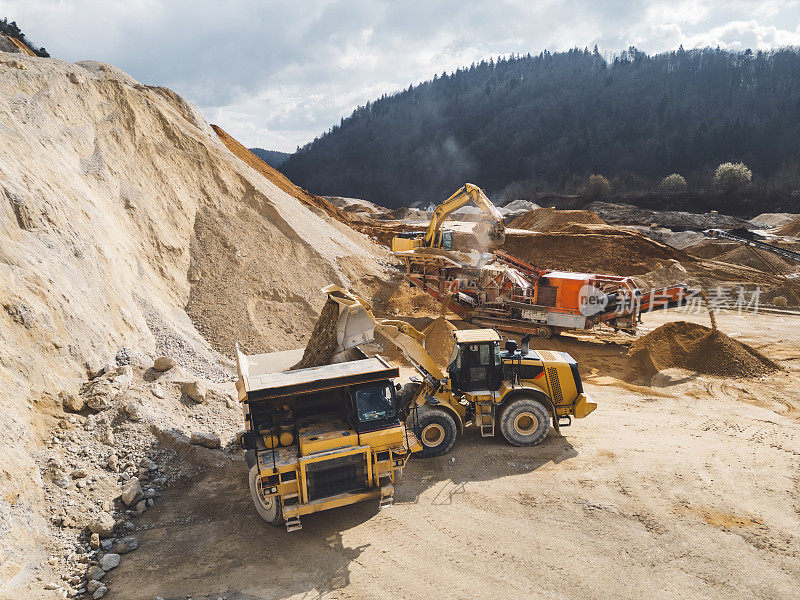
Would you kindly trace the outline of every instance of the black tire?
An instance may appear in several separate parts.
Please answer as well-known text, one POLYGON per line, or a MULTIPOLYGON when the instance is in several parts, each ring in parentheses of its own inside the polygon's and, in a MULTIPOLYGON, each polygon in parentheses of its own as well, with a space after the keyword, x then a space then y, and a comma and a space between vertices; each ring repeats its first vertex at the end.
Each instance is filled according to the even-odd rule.
POLYGON ((249 483, 252 500, 259 515, 265 522, 275 525, 282 523, 282 508, 280 500, 278 496, 272 496, 268 499, 263 498, 259 491, 260 475, 258 465, 254 465, 249 472, 249 483))
POLYGON ((548 434, 550 427, 550 416, 546 408, 539 402, 529 397, 524 397, 512 401, 504 407, 500 416, 500 428, 503 435, 510 444, 517 446, 534 446, 540 444, 548 434))
POLYGON ((245 450, 245 458, 248 469, 252 469, 253 466, 257 464, 257 459, 255 450, 245 450))
POLYGON ((403 414, 407 414, 411 403, 421 387, 421 383, 412 381, 403 385, 399 396, 400 409, 403 414))
POLYGON ((454 419, 445 409, 425 406, 417 408, 418 422, 415 422, 413 414, 409 417, 409 425, 422 444, 423 450, 419 453, 424 457, 434 457, 443 455, 451 449, 456 439, 458 430, 454 419))
POLYGON ((553 330, 550 326, 542 325, 537 328, 537 337, 541 339, 551 339, 553 335, 553 330))

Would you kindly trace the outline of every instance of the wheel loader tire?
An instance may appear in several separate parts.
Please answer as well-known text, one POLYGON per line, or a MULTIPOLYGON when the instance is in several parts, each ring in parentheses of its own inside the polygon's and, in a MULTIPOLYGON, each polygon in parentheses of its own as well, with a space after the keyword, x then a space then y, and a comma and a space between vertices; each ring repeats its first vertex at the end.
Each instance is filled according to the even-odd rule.
POLYGON ((513 401, 504 407, 500 416, 500 428, 503 435, 510 444, 517 446, 534 446, 540 444, 548 434, 550 427, 550 416, 545 407, 539 402, 530 398, 521 398, 513 401))
POLYGON ((458 430, 454 418, 442 408, 423 406, 417 409, 418 423, 414 421, 413 415, 409 417, 409 424, 424 447, 420 454, 424 457, 434 457, 443 455, 451 449, 456 439, 458 430))
POLYGON ((277 525, 282 523, 282 509, 279 498, 276 495, 266 499, 260 494, 261 480, 258 465, 254 465, 249 472, 249 483, 252 499, 259 516, 265 521, 273 525, 277 525))
POLYGON ((421 387, 421 383, 412 381, 403 385, 400 394, 400 407, 404 414, 406 414, 412 401, 415 397, 421 387))

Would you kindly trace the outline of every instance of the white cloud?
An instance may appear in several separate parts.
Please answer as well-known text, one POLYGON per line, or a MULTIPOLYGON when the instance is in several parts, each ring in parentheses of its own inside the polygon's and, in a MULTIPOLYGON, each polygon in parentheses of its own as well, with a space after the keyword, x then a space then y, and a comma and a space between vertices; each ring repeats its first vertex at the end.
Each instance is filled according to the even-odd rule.
POLYGON ((217 123, 246 144, 287 151, 314 138, 368 100, 493 55, 600 45, 605 52, 619 51, 632 44, 648 52, 706 46, 761 49, 800 44, 800 8, 797 1, 693 0, 657 0, 645 3, 632 0, 607 0, 601 3, 588 0, 462 0, 458 3, 442 0, 314 0, 295 2, 229 0, 142 0, 122 3, 99 0, 0 0, 0 15, 16 19, 33 41, 45 45, 53 55, 69 60, 96 59, 115 64, 143 82, 168 86, 198 105, 210 121, 217 123))

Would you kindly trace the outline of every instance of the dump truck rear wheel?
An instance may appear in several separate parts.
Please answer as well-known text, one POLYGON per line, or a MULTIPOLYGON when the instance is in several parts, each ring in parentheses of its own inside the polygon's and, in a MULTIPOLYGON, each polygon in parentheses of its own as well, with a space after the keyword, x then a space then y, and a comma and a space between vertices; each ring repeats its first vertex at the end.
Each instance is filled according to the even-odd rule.
POLYGON ((410 417, 415 434, 422 444, 423 448, 421 455, 425 457, 441 456, 451 449, 457 436, 457 429, 455 421, 451 415, 441 408, 431 408, 425 406, 418 408, 418 424, 410 417))
POLYGON ((249 475, 249 482, 252 499, 258 513, 262 519, 271 524, 276 525, 282 523, 282 510, 279 496, 272 496, 265 498, 261 492, 261 482, 260 471, 258 465, 254 465, 250 470, 249 475))
POLYGON ((500 430, 508 442, 516 446, 532 446, 540 444, 545 438, 550 428, 550 415, 542 404, 530 398, 522 398, 513 401, 503 409, 500 419, 500 430))

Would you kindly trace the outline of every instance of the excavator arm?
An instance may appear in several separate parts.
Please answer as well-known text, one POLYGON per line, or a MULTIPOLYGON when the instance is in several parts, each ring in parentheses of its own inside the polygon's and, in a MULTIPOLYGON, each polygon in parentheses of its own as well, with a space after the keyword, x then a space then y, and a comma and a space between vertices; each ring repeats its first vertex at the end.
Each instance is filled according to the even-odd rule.
MULTIPOLYGON (((503 242, 505 228, 502 215, 479 187, 470 183, 466 183, 460 189, 436 207, 423 239, 423 246, 430 247, 435 245, 443 224, 447 217, 457 210, 468 204, 473 203, 484 211, 490 221, 488 230, 477 232, 483 234, 479 237, 486 237, 481 242, 488 246, 492 244, 499 245, 503 242)), ((480 229, 477 225, 475 229, 480 229)))
POLYGON ((375 318, 370 304, 359 296, 336 285, 330 285, 323 288, 330 301, 336 302, 340 307, 337 325, 337 345, 333 361, 339 356, 344 356, 349 349, 374 340, 374 332, 377 331, 394 344, 424 377, 433 379, 437 382, 447 377, 425 348, 425 335, 405 321, 375 318))

